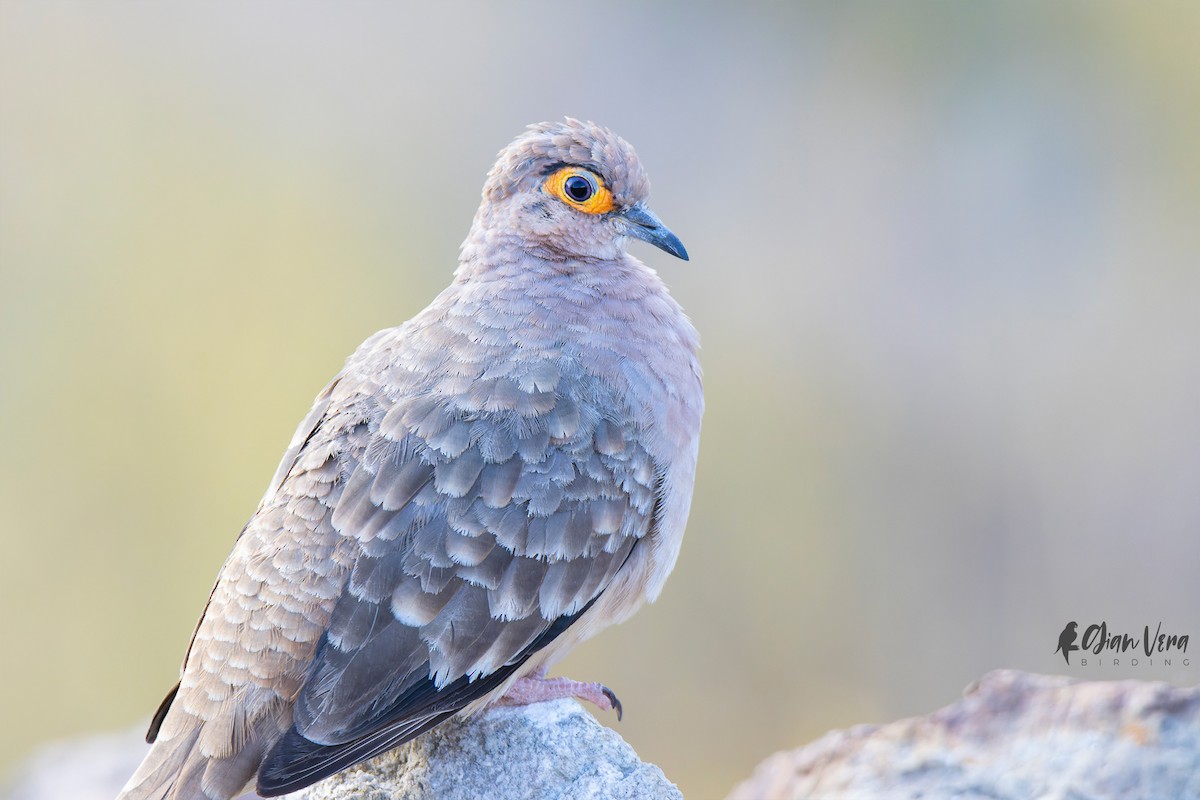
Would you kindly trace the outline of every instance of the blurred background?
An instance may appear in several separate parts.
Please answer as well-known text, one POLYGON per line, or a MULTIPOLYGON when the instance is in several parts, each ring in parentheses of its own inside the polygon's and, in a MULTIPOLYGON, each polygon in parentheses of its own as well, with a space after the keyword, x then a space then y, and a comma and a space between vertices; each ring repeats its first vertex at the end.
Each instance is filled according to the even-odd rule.
POLYGON ((661 601, 572 654, 560 672, 612 685, 628 709, 618 731, 694 798, 721 797, 770 752, 803 744, 834 728, 922 713, 956 699, 967 684, 991 668, 1197 683, 1196 640, 1188 664, 1066 666, 1053 649, 1066 621, 1200 635, 1200 5, 1093 3, 479 3, 472 5, 280 2, 143 3, 0 0, 0 477, 3 631, 0 772, 50 739, 142 724, 170 686, 213 578, 313 397, 361 340, 416 313, 448 282, 493 155, 528 123, 571 115, 608 125, 635 144, 654 182, 652 205, 689 247, 690 264, 637 244, 634 252, 661 272, 702 333, 708 404, 696 497, 682 557, 661 601))

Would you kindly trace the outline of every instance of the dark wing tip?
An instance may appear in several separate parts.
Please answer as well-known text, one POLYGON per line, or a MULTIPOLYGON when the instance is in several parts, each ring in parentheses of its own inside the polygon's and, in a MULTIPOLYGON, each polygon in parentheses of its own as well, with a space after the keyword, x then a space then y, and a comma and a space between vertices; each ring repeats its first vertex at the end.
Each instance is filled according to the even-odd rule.
POLYGON ((431 718, 417 725, 397 725, 340 745, 324 745, 308 740, 293 727, 272 747, 260 767, 256 784, 256 793, 263 797, 274 797, 293 793, 368 759, 399 746, 439 724, 452 715, 448 713, 431 718))
POLYGON ((332 745, 323 745, 307 739, 293 726, 268 752, 259 769, 256 790, 261 797, 274 797, 297 791, 356 764, 399 746, 430 730, 456 714, 475 700, 497 688, 533 654, 553 641, 596 602, 594 598, 577 612, 557 619, 514 660, 495 672, 472 680, 464 676, 439 689, 431 678, 426 678, 410 688, 378 716, 374 728, 354 740, 332 745))

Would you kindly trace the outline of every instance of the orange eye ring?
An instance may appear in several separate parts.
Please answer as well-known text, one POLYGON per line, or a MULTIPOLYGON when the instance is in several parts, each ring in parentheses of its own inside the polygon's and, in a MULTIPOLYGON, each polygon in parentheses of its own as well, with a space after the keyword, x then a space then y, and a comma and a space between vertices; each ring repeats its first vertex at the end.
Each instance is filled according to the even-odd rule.
POLYGON ((613 210, 615 203, 611 192, 605 185, 601 178, 588 170, 578 167, 566 166, 557 170, 546 178, 543 185, 545 191, 570 206, 588 214, 603 214, 613 210))

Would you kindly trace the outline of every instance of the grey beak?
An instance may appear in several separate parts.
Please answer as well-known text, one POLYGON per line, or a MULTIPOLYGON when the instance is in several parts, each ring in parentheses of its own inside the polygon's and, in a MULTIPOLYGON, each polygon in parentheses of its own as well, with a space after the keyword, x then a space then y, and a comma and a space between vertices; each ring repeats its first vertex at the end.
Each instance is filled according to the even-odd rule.
POLYGON ((689 260, 686 249, 678 237, 665 227, 659 218, 642 203, 638 203, 621 212, 621 216, 628 222, 628 234, 653 245, 685 261, 689 260))

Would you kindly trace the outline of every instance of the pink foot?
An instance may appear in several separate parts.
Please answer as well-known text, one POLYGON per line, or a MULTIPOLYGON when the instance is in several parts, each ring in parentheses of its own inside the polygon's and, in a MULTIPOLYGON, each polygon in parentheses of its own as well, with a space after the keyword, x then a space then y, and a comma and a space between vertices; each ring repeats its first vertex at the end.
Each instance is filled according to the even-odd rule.
POLYGON ((554 678, 545 678, 545 668, 541 668, 519 679, 512 685, 504 696, 497 701, 500 705, 524 705, 556 699, 569 697, 588 701, 602 710, 615 710, 619 722, 622 718, 623 709, 619 700, 613 691, 602 684, 577 681, 562 677, 554 678))

